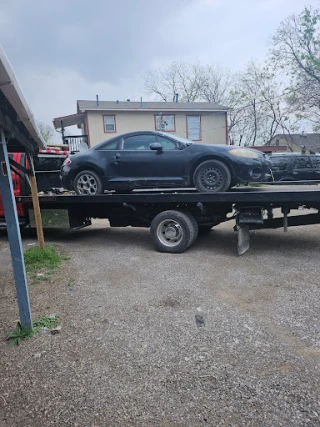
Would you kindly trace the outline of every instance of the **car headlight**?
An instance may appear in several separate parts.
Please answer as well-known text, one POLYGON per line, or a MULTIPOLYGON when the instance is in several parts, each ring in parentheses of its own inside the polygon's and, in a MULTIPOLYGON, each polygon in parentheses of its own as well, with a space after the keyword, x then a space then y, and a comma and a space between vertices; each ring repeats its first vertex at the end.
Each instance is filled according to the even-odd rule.
POLYGON ((257 159, 260 157, 260 153, 253 150, 248 149, 244 148, 237 148, 229 151, 229 153, 235 156, 248 158, 257 159))

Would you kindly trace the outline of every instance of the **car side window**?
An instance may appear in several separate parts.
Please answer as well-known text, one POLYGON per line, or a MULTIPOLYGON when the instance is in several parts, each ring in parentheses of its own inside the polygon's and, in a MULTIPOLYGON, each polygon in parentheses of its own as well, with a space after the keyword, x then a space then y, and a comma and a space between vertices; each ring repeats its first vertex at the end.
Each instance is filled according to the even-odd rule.
POLYGON ((107 142, 106 144, 101 147, 100 146, 100 150, 115 150, 119 147, 118 146, 120 139, 117 139, 110 142, 107 142))
POLYGON ((149 150, 150 148, 150 144, 157 142, 155 135, 142 134, 140 135, 136 135, 125 138, 123 146, 123 150, 149 150))
POLYGON ((287 170, 287 162, 285 158, 277 158, 275 157, 271 159, 272 163, 272 170, 276 171, 280 171, 287 170))
POLYGON ((304 157, 297 157, 295 161, 295 163, 294 167, 297 169, 306 169, 311 168, 311 165, 310 158, 304 157))
POLYGON ((178 148, 177 143, 169 139, 158 135, 157 137, 158 143, 160 143, 162 145, 163 149, 168 150, 173 150, 178 148))
POLYGON ((313 157, 312 158, 312 164, 314 169, 319 169, 320 171, 320 156, 315 156, 313 157))

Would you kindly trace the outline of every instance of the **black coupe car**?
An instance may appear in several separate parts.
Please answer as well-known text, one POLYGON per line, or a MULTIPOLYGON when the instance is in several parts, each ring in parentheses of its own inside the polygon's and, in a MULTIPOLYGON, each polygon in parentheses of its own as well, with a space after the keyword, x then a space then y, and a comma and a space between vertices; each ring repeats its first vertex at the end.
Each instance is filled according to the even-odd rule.
POLYGON ((199 192, 222 192, 239 183, 266 181, 268 177, 270 162, 265 155, 255 150, 239 147, 224 145, 208 145, 193 143, 186 139, 160 132, 148 131, 141 131, 124 134, 103 142, 83 153, 77 154, 66 160, 61 169, 62 184, 66 189, 72 190, 81 195, 92 195, 102 193, 106 190, 114 190, 120 192, 129 192, 134 189, 143 188, 196 187, 199 192))

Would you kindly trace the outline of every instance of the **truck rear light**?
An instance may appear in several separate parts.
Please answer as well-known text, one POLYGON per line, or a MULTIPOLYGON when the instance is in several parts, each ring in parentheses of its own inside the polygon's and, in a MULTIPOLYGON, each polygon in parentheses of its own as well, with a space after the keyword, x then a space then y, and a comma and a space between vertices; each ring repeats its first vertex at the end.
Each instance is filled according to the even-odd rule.
POLYGON ((65 161, 64 161, 62 166, 68 165, 71 164, 71 159, 70 158, 66 158, 65 161))

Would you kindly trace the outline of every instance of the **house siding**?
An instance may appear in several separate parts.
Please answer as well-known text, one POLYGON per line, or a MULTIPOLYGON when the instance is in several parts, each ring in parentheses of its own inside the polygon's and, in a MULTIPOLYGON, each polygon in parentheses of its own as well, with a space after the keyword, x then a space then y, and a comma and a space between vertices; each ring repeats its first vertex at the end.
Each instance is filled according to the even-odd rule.
MULTIPOLYGON (((88 126, 90 133, 90 144, 92 147, 103 141, 107 140, 117 135, 129 132, 144 130, 155 130, 155 115, 160 113, 152 112, 141 112, 107 111, 87 111, 88 122, 88 126), (104 132, 103 115, 116 115, 116 132, 108 134, 104 132)), ((168 134, 175 134, 182 137, 187 137, 187 122, 186 115, 201 115, 201 143, 214 144, 226 144, 226 112, 203 113, 191 112, 186 114, 179 112, 166 112, 165 110, 161 113, 164 115, 175 115, 175 132, 168 132, 168 134)))

